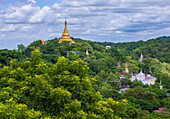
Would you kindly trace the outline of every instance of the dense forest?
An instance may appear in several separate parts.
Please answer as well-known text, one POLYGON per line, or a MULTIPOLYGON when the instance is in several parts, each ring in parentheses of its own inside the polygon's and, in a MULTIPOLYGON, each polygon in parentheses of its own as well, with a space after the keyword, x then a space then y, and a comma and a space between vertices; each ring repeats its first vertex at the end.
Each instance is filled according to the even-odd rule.
POLYGON ((170 63, 170 52, 169 54, 170 50, 170 37, 165 36, 161 37, 153 39, 148 40, 144 42, 145 41, 130 42, 124 43, 120 43, 104 42, 94 42, 103 46, 111 46, 121 50, 124 55, 129 56, 129 54, 133 58, 137 60, 139 57, 141 51, 145 56, 145 57, 149 57, 158 59, 159 61, 164 62, 170 63))
POLYGON ((169 56, 170 51, 169 47, 170 43, 170 37, 160 37, 155 39, 151 39, 147 41, 143 41, 123 43, 99 42, 94 42, 77 38, 72 38, 76 43, 65 42, 59 43, 57 38, 48 41, 44 44, 39 40, 32 43, 26 47, 22 44, 19 44, 17 49, 11 50, 4 49, 0 51, 0 118, 38 118, 85 119, 116 119, 123 118, 148 119, 155 118, 153 119, 169 118, 170 104, 170 63, 169 56), (127 64, 130 72, 137 73, 142 69, 147 74, 152 71, 151 75, 157 78, 155 85, 145 85, 140 81, 136 80, 132 81, 128 79, 132 78, 130 73, 124 73, 125 78, 120 79, 122 73, 125 69, 125 63, 127 64), (123 93, 118 92, 121 88, 128 86, 131 88, 123 93), (143 62, 138 62, 141 53, 144 55, 143 62), (164 109, 159 113, 153 111, 159 108, 164 109), (163 89, 160 89, 160 80, 163 87, 163 89), (111 46, 111 49, 106 49, 106 46, 111 46), (88 54, 85 53, 88 48, 88 54))

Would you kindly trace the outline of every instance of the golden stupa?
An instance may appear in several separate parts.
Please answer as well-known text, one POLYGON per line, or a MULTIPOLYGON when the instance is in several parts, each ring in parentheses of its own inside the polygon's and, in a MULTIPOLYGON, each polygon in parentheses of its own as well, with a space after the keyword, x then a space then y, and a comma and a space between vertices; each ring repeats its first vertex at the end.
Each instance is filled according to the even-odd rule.
POLYGON ((70 38, 70 34, 68 33, 67 26, 67 21, 65 21, 65 27, 64 31, 62 35, 62 38, 59 39, 59 43, 60 42, 66 41, 76 43, 70 38))

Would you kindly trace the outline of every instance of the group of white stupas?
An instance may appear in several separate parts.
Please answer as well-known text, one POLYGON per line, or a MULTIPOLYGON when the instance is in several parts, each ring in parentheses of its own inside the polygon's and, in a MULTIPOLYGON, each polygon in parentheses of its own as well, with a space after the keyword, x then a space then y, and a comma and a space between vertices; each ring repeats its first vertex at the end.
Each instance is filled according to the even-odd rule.
MULTIPOLYGON (((140 72, 141 73, 135 74, 132 73, 131 81, 134 81, 136 79, 142 81, 143 84, 147 84, 150 85, 150 84, 154 85, 156 80, 156 77, 151 76, 151 74, 146 74, 142 72, 142 68, 140 72)), ((129 69, 128 71, 127 63, 125 67, 125 72, 128 73, 129 73, 129 69)), ((142 62, 143 60, 143 56, 141 52, 141 58, 140 56, 139 62, 142 62)))

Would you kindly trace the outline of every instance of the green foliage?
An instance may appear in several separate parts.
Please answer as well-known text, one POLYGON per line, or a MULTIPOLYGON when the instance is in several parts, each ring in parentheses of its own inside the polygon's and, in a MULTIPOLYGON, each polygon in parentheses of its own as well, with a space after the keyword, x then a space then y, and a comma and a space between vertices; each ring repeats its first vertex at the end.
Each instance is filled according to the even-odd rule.
POLYGON ((152 91, 139 87, 138 87, 131 89, 127 90, 124 94, 125 97, 128 97, 128 100, 133 103, 138 104, 142 107, 140 108, 147 110, 152 111, 152 110, 160 107, 160 103, 157 98, 157 96, 154 92, 150 92, 152 91))
POLYGON ((0 118, 6 119, 7 118, 11 118, 15 119, 15 118, 19 119, 22 118, 26 119, 33 118, 31 119, 40 118, 42 117, 42 113, 40 111, 36 111, 33 109, 28 109, 28 106, 24 104, 17 104, 14 100, 13 102, 13 98, 9 98, 11 99, 5 101, 5 104, 1 103, 0 104, 0 118))
POLYGON ((0 113, 1 117, 8 118, 47 118, 51 117, 58 118, 84 118, 84 119, 93 117, 94 118, 118 118, 121 116, 116 112, 123 111, 125 106, 127 105, 127 101, 123 100, 119 102, 114 100, 110 98, 104 101, 100 92, 96 92, 93 88, 92 84, 94 84, 95 80, 86 76, 88 69, 87 65, 84 65, 84 61, 80 59, 75 61, 71 62, 67 59, 63 57, 59 57, 58 62, 55 64, 49 66, 44 63, 41 58, 41 54, 37 49, 31 53, 31 57, 30 61, 23 62, 19 62, 16 60, 11 61, 10 67, 5 65, 3 68, 0 68, 0 98, 1 104, 0 113))
POLYGON ((25 50, 25 46, 22 44, 21 44, 16 47, 18 47, 18 51, 24 51, 25 50))
POLYGON ((109 45, 107 46, 115 47, 116 49, 120 49, 121 53, 122 53, 126 56, 132 56, 132 58, 138 60, 142 51, 143 55, 144 53, 144 57, 148 57, 155 58, 159 59, 161 62, 165 62, 170 63, 170 61, 169 57, 170 57, 169 53, 170 49, 169 50, 170 46, 170 37, 162 36, 164 37, 159 37, 155 39, 151 39, 147 41, 143 42, 145 41, 130 42, 124 43, 120 43, 104 42, 94 42, 101 45, 105 46, 109 45))
POLYGON ((11 51, 7 50, 0 50, 0 60, 1 66, 8 65, 9 67, 11 59, 19 59, 19 61, 22 61, 23 57, 24 58, 26 57, 22 55, 21 52, 19 52, 15 50, 9 50, 11 51))
POLYGON ((77 43, 72 43, 66 42, 58 43, 58 39, 46 41, 46 44, 42 44, 40 40, 33 42, 27 48, 23 45, 18 45, 19 52, 15 50, 0 50, 0 63, 2 64, 0 70, 0 99, 2 110, 0 110, 2 117, 13 118, 72 118, 76 119, 83 118, 90 118, 101 119, 106 118, 110 119, 127 118, 155 118, 168 117, 167 114, 162 114, 148 113, 160 107, 166 107, 168 111, 170 107, 169 94, 168 90, 170 85, 169 50, 169 37, 161 37, 156 39, 152 39, 145 42, 142 41, 126 43, 106 43, 108 42, 101 43, 89 41, 85 41, 77 38, 71 38, 77 43), (140 81, 136 80, 132 82, 128 79, 132 78, 130 73, 124 73, 125 78, 120 79, 121 75, 120 72, 125 71, 125 62, 127 63, 129 71, 134 73, 138 73, 141 67, 145 73, 153 72, 151 75, 157 78, 155 85, 145 85, 140 81), (125 93, 121 94, 117 91, 122 87, 130 86, 131 89, 127 90, 125 93), (138 62, 141 51, 144 56, 143 62, 138 62), (161 79, 163 90, 158 89, 160 85, 159 83, 161 79), (105 45, 111 45, 110 49, 106 50, 105 45), (89 52, 88 57, 85 53, 87 47, 89 52), (7 102, 11 99, 11 103, 7 102), (9 111, 5 111, 8 107, 9 111), (16 111, 12 111, 15 107, 16 111), (21 109, 21 113, 17 111, 21 109), (17 112, 19 115, 15 116, 17 112), (122 100, 126 98, 128 100, 122 100))

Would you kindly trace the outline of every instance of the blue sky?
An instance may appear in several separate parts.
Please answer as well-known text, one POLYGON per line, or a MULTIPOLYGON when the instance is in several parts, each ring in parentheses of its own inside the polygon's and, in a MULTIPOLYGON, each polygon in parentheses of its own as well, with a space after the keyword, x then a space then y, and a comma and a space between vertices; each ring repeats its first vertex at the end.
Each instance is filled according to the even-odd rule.
POLYGON ((68 22, 68 31, 72 37, 81 38, 87 40, 98 41, 121 42, 126 42, 142 40, 147 40, 151 38, 155 38, 161 36, 170 36, 170 0, 110 0, 0 0, 0 49, 12 49, 17 48, 17 45, 22 43, 26 46, 32 42, 38 40, 42 38, 45 40, 61 37, 64 29, 64 21, 67 20, 68 22))

